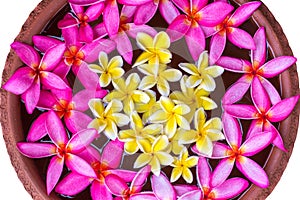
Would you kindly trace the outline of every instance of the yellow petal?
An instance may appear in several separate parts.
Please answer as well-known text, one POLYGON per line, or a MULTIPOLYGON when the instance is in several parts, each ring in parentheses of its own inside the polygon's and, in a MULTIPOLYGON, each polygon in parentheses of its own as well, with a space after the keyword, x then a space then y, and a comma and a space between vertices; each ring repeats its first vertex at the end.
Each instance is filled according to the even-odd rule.
POLYGON ((118 112, 122 111, 123 107, 123 105, 121 101, 116 99, 113 99, 112 101, 108 103, 106 107, 104 112, 106 116, 107 115, 112 115, 110 114, 118 112))
POLYGON ((110 84, 111 80, 111 75, 108 73, 103 73, 100 75, 100 79, 99 83, 101 87, 106 87, 110 84))
POLYGON ((196 145, 197 150, 201 153, 205 155, 210 157, 212 155, 213 147, 212 141, 207 137, 202 137, 201 139, 197 140, 196 145))
POLYGON ((166 64, 171 62, 172 55, 170 51, 168 50, 159 50, 161 51, 157 52, 157 54, 159 61, 160 64, 166 64))
POLYGON ((134 102, 143 103, 148 103, 150 101, 150 97, 144 92, 139 90, 134 90, 132 94, 132 98, 134 102))
POLYGON ((180 63, 179 66, 180 68, 189 74, 194 75, 198 75, 199 73, 197 68, 194 64, 186 63, 180 63))
POLYGON ((148 64, 143 64, 141 65, 140 65, 137 67, 139 71, 146 75, 151 76, 155 76, 157 75, 158 67, 160 65, 154 64, 152 65, 148 64))
POLYGON ((190 107, 184 104, 179 104, 175 106, 172 111, 176 114, 179 115, 184 115, 190 112, 190 107))
POLYGON ((142 90, 147 90, 155 86, 155 85, 157 81, 155 77, 153 76, 144 76, 146 77, 142 77, 144 78, 142 79, 138 88, 142 90))
POLYGON ((88 124, 88 128, 93 128, 97 130, 99 134, 100 133, 105 129, 105 128, 107 124, 106 122, 101 119, 97 119, 97 118, 93 120, 88 124))
POLYGON ((161 135, 163 136, 159 136, 158 139, 157 137, 152 146, 152 152, 157 152, 162 151, 168 146, 169 142, 168 137, 164 135, 161 135))
POLYGON ((168 116, 163 110, 159 110, 157 111, 150 116, 148 120, 149 120, 150 123, 162 123, 166 121, 168 117, 168 116))
POLYGON ((221 130, 223 126, 222 123, 221 119, 217 117, 215 117, 211 119, 206 122, 204 126, 204 129, 216 129, 221 130))
POLYGON ((194 89, 192 88, 187 87, 186 82, 186 81, 188 78, 187 74, 186 76, 185 74, 180 81, 180 87, 183 94, 187 97, 191 99, 194 97, 194 89))
POLYGON ((149 50, 147 49, 149 48, 153 48, 153 38, 149 35, 145 33, 141 32, 139 33, 138 33, 136 38, 138 47, 145 51, 149 50))
POLYGON ((186 148, 181 152, 180 156, 180 160, 185 161, 188 157, 189 156, 187 148, 186 148))
POLYGON ((195 88, 196 87, 203 82, 203 80, 200 76, 196 75, 192 75, 190 76, 189 76, 186 82, 187 87, 191 88, 195 88))
POLYGON ((154 175, 159 176, 161 168, 159 161, 154 155, 152 158, 152 159, 149 164, 151 166, 151 170, 154 175))
POLYGON ((190 130, 190 124, 184 116, 178 115, 176 114, 175 116, 177 124, 178 124, 178 126, 186 130, 190 130))
POLYGON ((224 72, 224 68, 220 67, 221 66, 213 65, 215 66, 210 66, 205 69, 205 71, 206 73, 214 78, 218 77, 219 76, 224 72))
POLYGON ((99 99, 93 99, 89 100, 88 104, 90 109, 95 117, 100 118, 101 114, 102 115, 104 111, 104 106, 101 100, 99 99))
POLYGON ((130 130, 123 130, 119 132, 119 140, 123 142, 128 142, 134 140, 135 140, 135 132, 133 130, 129 129, 130 130))
POLYGON ((128 116, 124 114, 120 113, 113 113, 112 116, 112 118, 117 125, 117 126, 121 127, 126 125, 128 124, 130 120, 128 116))
POLYGON ((207 66, 208 68, 208 55, 207 51, 205 51, 201 53, 198 60, 197 64, 198 68, 199 73, 200 72, 206 68, 207 66))
POLYGON ((137 141, 129 141, 131 142, 127 142, 124 144, 124 148, 125 152, 131 155, 135 153, 139 150, 139 148, 136 142, 137 141))
POLYGON ((103 69, 107 69, 108 63, 108 57, 106 53, 102 51, 102 52, 99 53, 99 64, 101 65, 103 69))
POLYGON ((184 145, 179 144, 178 141, 179 140, 173 140, 172 143, 172 152, 177 155, 179 155, 182 151, 184 149, 184 145))
POLYGON ((104 73, 105 71, 101 66, 94 64, 89 64, 88 66, 90 70, 96 73, 104 73))
POLYGON ((205 110, 212 110, 218 107, 216 103, 211 99, 208 97, 203 97, 205 96, 199 98, 202 100, 202 106, 204 109, 205 110))
POLYGON ((138 74, 137 73, 134 73, 130 74, 127 78, 125 83, 126 85, 126 91, 132 91, 137 89, 139 84, 140 84, 140 78, 138 74))
POLYGON ((204 75, 202 81, 199 86, 200 90, 202 88, 208 91, 210 91, 210 92, 215 90, 216 86, 215 80, 209 75, 205 75, 205 77, 204 75))
POLYGON ((185 165, 189 168, 196 166, 198 162, 198 157, 196 156, 192 156, 188 158, 185 160, 185 165))
POLYGON ((170 95, 169 97, 174 101, 175 100, 182 102, 180 103, 185 103, 186 98, 183 94, 182 92, 178 91, 173 91, 170 95))
POLYGON ((113 80, 113 82, 112 82, 115 89, 116 90, 120 92, 126 91, 127 87, 124 79, 122 78, 118 78, 120 79, 113 80))
POLYGON ((107 120, 107 125, 104 130, 104 133, 109 139, 114 140, 118 137, 117 136, 118 130, 116 125, 113 121, 109 120, 107 120))
POLYGON ((163 129, 163 125, 161 124, 151 124, 147 126, 142 130, 142 134, 145 135, 156 135, 161 133, 163 129))
POLYGON ((117 79, 121 77, 124 73, 124 70, 121 68, 113 68, 115 69, 111 69, 109 72, 112 78, 113 79, 117 79))
POLYGON ((152 159, 152 158, 151 154, 145 153, 143 153, 139 155, 134 164, 134 168, 139 168, 144 166, 148 164, 152 159))
POLYGON ((175 133, 177 129, 177 125, 176 118, 175 116, 171 116, 167 121, 165 125, 165 133, 168 134, 169 137, 173 137, 173 136, 175 133))
POLYGON ((170 182, 174 182, 178 180, 182 174, 182 168, 180 167, 177 167, 173 168, 171 175, 171 177, 170 182))
POLYGON ((160 32, 154 37, 154 42, 153 40, 154 46, 157 49, 166 49, 170 47, 170 39, 167 33, 162 31, 160 32))
POLYGON ((185 167, 183 167, 183 169, 182 176, 187 183, 192 183, 193 179, 193 175, 189 168, 185 167))
POLYGON ((159 75, 161 76, 167 80, 171 82, 174 82, 179 81, 182 76, 182 74, 179 70, 173 69, 170 69, 166 70, 159 75))
POLYGON ((120 101, 124 100, 125 96, 126 97, 124 93, 114 90, 115 91, 113 91, 109 93, 104 97, 103 101, 108 102, 110 102, 114 99, 120 100, 120 101))
POLYGON ((158 159, 161 165, 165 165, 167 166, 171 164, 174 160, 174 159, 169 153, 163 152, 156 152, 155 155, 158 159))
POLYGON ((225 139, 225 138, 221 131, 216 129, 209 129, 205 132, 207 133, 207 137, 209 137, 211 141, 216 141, 225 139))
POLYGON ((144 128, 143 122, 142 121, 140 117, 137 112, 132 112, 131 116, 130 114, 131 124, 131 128, 132 126, 134 130, 139 130, 144 128))
POLYGON ((179 140, 178 138, 179 144, 190 144, 196 141, 198 133, 194 130, 190 130, 188 131, 183 131, 179 133, 179 140))
POLYGON ((134 111, 135 107, 133 100, 131 97, 128 97, 123 100, 124 109, 123 109, 125 113, 126 114, 130 116, 130 114, 134 111))
POLYGON ((205 112, 203 108, 199 108, 195 113, 194 121, 194 125, 197 130, 202 130, 203 127, 206 121, 206 116, 205 112))
POLYGON ((170 88, 169 84, 166 79, 164 79, 160 77, 159 79, 158 77, 157 88, 159 92, 162 96, 168 96, 170 92, 170 88))
POLYGON ((137 112, 139 113, 143 113, 147 111, 151 110, 154 105, 155 103, 156 105, 156 94, 155 92, 151 90, 148 90, 144 92, 149 96, 150 99, 148 103, 147 104, 143 103, 136 103, 135 106, 137 112))
POLYGON ((145 139, 141 140, 138 140, 138 145, 141 151, 145 153, 151 153, 152 151, 152 146, 149 140, 145 139))
POLYGON ((161 95, 160 101, 159 101, 162 108, 165 112, 170 113, 174 110, 173 109, 175 106, 173 102, 170 98, 162 96, 161 95))
POLYGON ((121 56, 116 56, 112 58, 108 64, 108 67, 107 67, 109 71, 113 69, 122 67, 123 65, 123 60, 121 56))

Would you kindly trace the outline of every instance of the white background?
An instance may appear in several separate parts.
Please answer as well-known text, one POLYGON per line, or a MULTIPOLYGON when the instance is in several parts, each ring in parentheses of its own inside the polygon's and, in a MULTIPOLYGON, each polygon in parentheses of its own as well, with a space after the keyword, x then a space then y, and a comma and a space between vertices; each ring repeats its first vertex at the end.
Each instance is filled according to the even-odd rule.
MULTIPOLYGON (((1 1, 0 22, 0 71, 1 75, 4 66, 6 57, 9 51, 10 45, 19 32, 22 25, 25 21, 30 13, 41 0, 5 0, 1 1)), ((300 29, 299 24, 300 14, 299 10, 300 2, 293 0, 263 0, 263 1, 275 16, 281 25, 289 41, 295 56, 300 60, 300 29)), ((32 198, 25 190, 22 184, 19 180, 10 162, 3 139, 2 134, 0 136, 0 192, 1 198, 6 199, 31 200, 32 198)), ((268 198, 268 200, 299 199, 299 185, 300 175, 299 171, 300 167, 300 137, 298 133, 298 136, 292 156, 287 168, 285 171, 283 176, 273 192, 268 198)), ((299 68, 300 63, 298 63, 298 72, 299 68)))

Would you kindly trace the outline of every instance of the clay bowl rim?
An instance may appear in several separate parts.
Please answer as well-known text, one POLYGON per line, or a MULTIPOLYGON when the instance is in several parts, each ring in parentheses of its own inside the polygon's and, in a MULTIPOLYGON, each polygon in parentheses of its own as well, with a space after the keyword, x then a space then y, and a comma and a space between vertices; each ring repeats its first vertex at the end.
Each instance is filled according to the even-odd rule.
MULTIPOLYGON (((11 162, 15 169, 19 178, 28 192, 29 192, 33 199, 59 199, 53 192, 49 197, 46 193, 45 184, 38 174, 33 160, 21 155, 16 148, 16 143, 20 141, 24 141, 23 133, 21 124, 20 111, 20 102, 19 97, 5 91, 1 87, 1 101, 0 112, 3 135, 7 149, 11 162)), ((292 114, 280 124, 280 132, 283 137, 284 143, 287 148, 287 153, 275 148, 272 149, 268 161, 264 167, 269 177, 270 185, 267 189, 263 189, 253 185, 246 191, 240 199, 253 199, 253 195, 258 199, 265 199, 272 191, 280 179, 286 167, 292 152, 297 133, 299 117, 299 113, 299 102, 292 114)), ((22 28, 15 40, 32 44, 32 36, 41 32, 45 25, 67 2, 66 0, 57 1, 49 0, 42 0, 32 12, 22 27, 22 28), (47 10, 47 12, 42 11, 47 10)), ((273 50, 275 57, 283 55, 293 55, 286 37, 281 27, 267 7, 262 3, 259 9, 254 13, 253 17, 259 26, 265 26, 268 41, 273 50), (273 38, 273 40, 268 39, 273 38)), ((296 65, 293 65, 291 68, 280 75, 280 79, 282 90, 282 98, 286 98, 299 94, 299 85, 296 65)), ((2 78, 2 86, 18 67, 22 64, 16 54, 11 50, 7 57, 2 78)), ((249 0, 234 0, 240 5, 251 1, 249 0)))

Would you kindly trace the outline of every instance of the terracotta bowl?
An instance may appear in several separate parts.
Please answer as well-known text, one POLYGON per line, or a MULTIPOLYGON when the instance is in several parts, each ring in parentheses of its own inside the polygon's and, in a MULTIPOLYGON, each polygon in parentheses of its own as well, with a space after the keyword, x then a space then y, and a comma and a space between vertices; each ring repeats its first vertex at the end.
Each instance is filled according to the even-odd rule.
MULTIPOLYGON (((40 176, 34 161, 20 154, 16 148, 16 143, 25 140, 24 132, 22 128, 21 113, 20 107, 21 103, 20 98, 1 89, 1 121, 3 129, 3 133, 5 141, 11 161, 21 181, 26 189, 34 199, 60 199, 53 193, 49 197, 46 193, 45 183, 40 176)), ((299 105, 297 105, 292 114, 287 119, 280 123, 280 132, 283 138, 285 146, 288 151, 284 152, 276 148, 272 149, 267 162, 264 168, 268 175, 270 181, 270 185, 267 189, 262 189, 253 185, 244 193, 240 199, 265 199, 272 191, 280 179, 291 155, 296 137, 299 119, 298 113, 299 105)), ((41 32, 49 20, 66 4, 66 0, 43 0, 35 9, 31 14, 23 26, 15 40, 32 44, 32 36, 41 32)), ((266 28, 267 39, 275 57, 283 55, 293 55, 286 38, 280 26, 266 6, 263 3, 253 16, 254 20, 258 25, 266 28)), ((299 93, 298 77, 296 69, 296 64, 280 75, 280 81, 282 98, 290 97, 299 93)), ((17 68, 22 64, 17 55, 12 50, 8 55, 3 74, 2 80, 4 84, 17 68)), ((251 0, 236 0, 239 5, 250 1, 251 0)))

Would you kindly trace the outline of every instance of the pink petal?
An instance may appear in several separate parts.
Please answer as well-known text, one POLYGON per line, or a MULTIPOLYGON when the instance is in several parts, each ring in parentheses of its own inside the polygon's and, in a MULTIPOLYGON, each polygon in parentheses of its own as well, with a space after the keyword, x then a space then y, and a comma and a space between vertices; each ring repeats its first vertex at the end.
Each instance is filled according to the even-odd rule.
POLYGON ((98 39, 98 38, 102 38, 108 35, 107 34, 107 33, 104 23, 100 23, 93 28, 94 34, 93 32, 94 37, 98 39))
POLYGON ((189 4, 188 0, 172 0, 175 5, 179 8, 185 13, 190 9, 190 2, 189 4))
POLYGON ((164 0, 166 1, 161 1, 159 4, 159 9, 160 13, 169 25, 179 14, 180 14, 178 10, 170 0, 164 0))
POLYGON ((139 192, 143 189, 142 188, 146 182, 151 170, 151 168, 148 164, 147 166, 143 168, 140 170, 139 171, 134 178, 131 184, 130 189, 131 191, 135 191, 135 193, 139 192))
POLYGON ((176 194, 174 189, 168 179, 167 179, 162 173, 158 176, 153 175, 151 178, 151 183, 153 191, 155 195, 158 199, 163 199, 176 200, 176 194))
POLYGON ((174 188, 178 197, 179 197, 191 191, 198 190, 200 189, 195 185, 174 185, 174 188))
POLYGON ((255 49, 255 44, 253 39, 251 35, 245 31, 241 29, 237 28, 230 27, 232 28, 227 28, 227 36, 229 41, 236 46, 240 48, 251 49, 255 49))
POLYGON ((23 142, 18 142, 17 145, 18 150, 24 155, 30 158, 42 158, 51 156, 56 154, 56 149, 55 145, 47 143, 41 143, 23 142))
POLYGON ((256 162, 246 157, 242 156, 238 159, 237 160, 236 165, 239 170, 251 181, 256 185, 262 188, 264 188, 268 187, 269 183, 268 177, 267 175, 261 166, 259 166, 256 162))
POLYGON ((120 18, 119 14, 118 7, 116 0, 112 0, 107 3, 103 13, 103 20, 107 31, 109 36, 112 36, 117 34, 118 32, 120 22, 120 18))
POLYGON ((133 18, 138 7, 139 6, 135 6, 125 5, 122 7, 121 14, 121 19, 122 17, 126 18, 125 23, 127 23, 131 21, 132 21, 133 18))
POLYGON ((274 135, 273 145, 285 152, 287 152, 287 150, 285 149, 283 140, 278 130, 268 121, 266 121, 263 126, 263 130, 266 131, 272 132, 274 135))
POLYGON ((63 79, 65 79, 69 72, 71 68, 71 66, 65 65, 67 64, 63 61, 65 60, 61 60, 59 64, 57 66, 53 71, 53 73, 57 75, 63 79))
POLYGON ((271 78, 276 76, 284 71, 290 67, 295 63, 297 59, 295 57, 289 56, 282 56, 275 58, 270 61, 269 61, 259 68, 258 72, 264 77, 267 78, 271 78))
POLYGON ((40 67, 40 70, 52 71, 59 63, 63 57, 65 50, 66 49, 65 44, 60 44, 55 46, 54 46, 48 49, 45 53, 42 59, 40 67))
POLYGON ((57 103, 58 105, 58 102, 54 95, 52 94, 54 93, 45 90, 41 90, 40 94, 40 98, 38 102, 37 107, 43 109, 47 110, 52 109, 57 103))
POLYGON ((100 160, 100 155, 99 150, 91 146, 88 146, 88 147, 78 154, 76 154, 85 160, 89 163, 91 164, 97 162, 101 161, 100 160))
POLYGON ((202 29, 206 37, 207 38, 214 35, 215 34, 219 32, 220 31, 216 30, 216 27, 211 27, 201 26, 202 29))
POLYGON ((76 110, 84 112, 85 111, 89 108, 88 105, 88 103, 91 98, 95 98, 95 96, 93 95, 95 91, 86 90, 82 90, 80 91, 74 95, 72 101, 76 110))
POLYGON ((34 81, 36 72, 29 67, 20 67, 22 68, 18 68, 15 72, 3 86, 3 90, 4 89, 14 94, 19 95, 25 92, 30 88, 34 81))
POLYGON ((62 29, 62 35, 65 41, 65 43, 67 47, 76 46, 78 47, 79 46, 78 42, 79 38, 78 27, 76 26, 72 26, 74 27, 70 27, 68 28, 62 29))
POLYGON ((48 113, 48 117, 46 121, 46 128, 49 136, 54 143, 58 146, 61 144, 67 144, 68 140, 67 134, 61 120, 57 114, 53 111, 51 109, 48 113))
POLYGON ((179 197, 178 200, 199 200, 203 199, 203 195, 201 190, 196 190, 194 191, 190 191, 182 196, 179 197))
POLYGON ((141 32, 146 33, 151 36, 154 37, 157 33, 157 31, 153 28, 147 25, 136 25, 133 23, 128 23, 127 25, 129 26, 129 30, 127 30, 126 34, 127 34, 131 37, 135 39, 136 38, 138 33, 141 32))
POLYGON ((84 14, 84 9, 85 11, 84 6, 82 6, 70 3, 70 6, 72 10, 73 10, 77 17, 78 15, 79 14, 84 14))
POLYGON ((73 92, 71 88, 67 88, 69 89, 61 90, 54 90, 56 89, 51 90, 52 93, 57 100, 57 101, 61 101, 62 100, 66 101, 66 103, 70 103, 72 99, 73 92))
POLYGON ((232 149, 228 146, 222 143, 216 142, 214 142, 213 145, 214 145, 213 148, 212 158, 215 159, 219 159, 229 157, 227 152, 232 149))
POLYGON ((92 27, 88 24, 84 25, 80 25, 79 30, 79 39, 82 43, 83 42, 89 43, 93 41, 93 31, 92 27))
POLYGON ((88 125, 92 120, 89 116, 84 113, 83 113, 79 111, 73 110, 74 111, 69 111, 64 117, 65 123, 68 129, 73 133, 75 133, 82 130, 86 129, 88 126, 88 125))
POLYGON ((11 44, 11 47, 16 53, 22 61, 23 62, 28 66, 34 69, 37 68, 40 62, 40 57, 36 50, 31 46, 27 44, 19 42, 16 41, 11 44))
POLYGON ((216 187, 211 191, 218 195, 216 195, 217 200, 218 199, 230 199, 242 193, 249 185, 248 181, 245 180, 241 178, 233 178, 226 180, 224 183, 216 187))
POLYGON ((115 37, 114 41, 115 41, 117 45, 117 49, 120 54, 128 64, 131 64, 132 62, 133 52, 131 42, 125 32, 119 32, 117 36, 115 37))
POLYGON ((122 4, 129 6, 137 6, 142 5, 151 1, 153 0, 137 0, 139 1, 135 0, 118 0, 119 3, 122 4))
POLYGON ((35 34, 32 38, 34 45, 38 50, 44 53, 49 49, 54 46, 58 45, 62 43, 61 41, 55 38, 48 36, 36 35, 35 34))
POLYGON ((209 0, 191 0, 191 5, 192 5, 194 9, 199 11, 200 10, 207 5, 208 1, 209 0))
POLYGON ((258 77, 256 75, 253 79, 251 86, 251 97, 254 104, 257 109, 258 110, 262 113, 264 113, 268 111, 271 105, 271 103, 268 95, 261 83, 258 77))
POLYGON ((112 194, 110 192, 104 184, 97 181, 94 181, 91 186, 91 196, 93 200, 103 200, 101 199, 109 200, 113 200, 112 194))
POLYGON ((191 22, 186 15, 178 15, 174 20, 169 26, 167 30, 167 34, 170 36, 170 40, 173 42, 178 40, 180 39, 187 33, 191 26, 191 22))
POLYGON ((137 173, 134 171, 125 170, 117 169, 114 169, 110 170, 106 170, 109 174, 113 174, 117 176, 122 178, 125 182, 132 182, 132 181, 135 177, 137 173))
POLYGON ((238 73, 245 73, 245 65, 252 66, 251 63, 247 63, 240 59, 225 56, 221 56, 216 63, 217 65, 221 66, 227 70, 230 71, 238 73))
POLYGON ((137 25, 141 25, 145 24, 150 21, 155 14, 158 8, 158 4, 154 3, 154 1, 151 1, 149 2, 139 6, 137 9, 136 14, 135 12, 134 23, 137 25))
POLYGON ((228 177, 232 171, 233 168, 235 163, 235 159, 230 158, 226 158, 221 160, 213 172, 211 176, 211 181, 210 183, 212 187, 216 187, 222 184, 228 177))
POLYGON ((244 75, 236 82, 232 85, 230 87, 226 92, 223 97, 222 101, 223 105, 236 103, 237 102, 242 99, 248 90, 250 86, 252 80, 249 81, 249 80, 247 76, 248 75, 244 75))
POLYGON ((79 5, 81 6, 85 6, 95 4, 104 0, 68 0, 70 2, 68 3, 79 5))
POLYGON ((63 168, 64 164, 64 160, 63 159, 56 156, 51 159, 49 164, 48 166, 46 182, 47 188, 47 194, 49 195, 54 188, 58 181, 61 175, 63 168))
POLYGON ((35 142, 39 140, 45 136, 47 135, 47 131, 45 122, 47 118, 48 114, 47 112, 43 113, 32 123, 32 124, 30 128, 26 139, 27 139, 28 142, 35 142))
POLYGON ((58 183, 55 189, 56 192, 63 195, 68 196, 73 196, 80 193, 81 192, 91 184, 92 181, 93 180, 88 177, 78 174, 74 172, 72 172, 64 178, 63 179, 63 180, 58 183))
POLYGON ((233 147, 233 146, 240 147, 242 140, 242 133, 241 126, 237 119, 236 119, 230 115, 228 113, 224 112, 222 117, 223 129, 224 134, 227 141, 230 146, 233 147))
POLYGON ((85 13, 86 16, 88 16, 88 22, 89 22, 97 20, 102 13, 104 9, 105 5, 104 2, 99 2, 99 3, 92 5, 88 7, 85 13))
POLYGON ((22 94, 22 99, 24 100, 26 109, 27 110, 28 114, 32 114, 33 111, 37 105, 38 101, 39 101, 40 93, 40 82, 39 77, 38 80, 37 78, 26 92, 22 94))
POLYGON ((256 48, 256 49, 251 51, 251 55, 252 63, 258 62, 258 66, 262 66, 265 63, 266 59, 266 36, 264 27, 260 27, 255 34, 253 38, 256 48))
POLYGON ((157 200, 157 198, 154 194, 153 192, 140 192, 142 193, 133 194, 130 198, 130 200, 157 200))
POLYGON ((200 10, 199 12, 201 16, 201 19, 199 20, 198 21, 199 24, 210 27, 215 26, 221 23, 234 8, 230 4, 222 2, 214 2, 210 4, 209 4, 200 10))
POLYGON ((244 156, 252 156, 258 153, 264 149, 270 144, 271 144, 275 136, 275 134, 271 132, 260 132, 262 133, 257 133, 251 137, 248 138, 243 144, 240 148, 241 149, 243 153, 241 154, 244 156))
POLYGON ((198 163, 196 169, 197 178, 197 182, 199 186, 199 187, 203 188, 204 187, 208 187, 210 186, 211 174, 211 169, 206 158, 200 156, 198 160, 198 163))
POLYGON ((258 119, 259 120, 255 119, 257 120, 252 120, 252 121, 249 127, 246 138, 247 139, 255 135, 255 134, 263 132, 263 126, 264 122, 262 120, 258 119))
POLYGON ((119 177, 115 175, 111 174, 110 174, 105 177, 105 184, 112 194, 116 195, 117 196, 122 196, 127 193, 125 191, 129 189, 125 181, 119 177))
POLYGON ((298 102, 299 98, 299 95, 295 96, 288 98, 285 99, 276 104, 272 107, 270 109, 266 114, 269 121, 274 122, 279 122, 287 118, 291 113, 298 102))
POLYGON ((97 74, 93 72, 88 68, 87 63, 83 62, 80 66, 78 71, 77 73, 77 77, 80 82, 84 87, 88 89, 95 90, 99 81, 99 78, 97 74))
POLYGON ((70 88, 69 87, 59 76, 51 72, 43 71, 41 71, 40 74, 41 79, 41 83, 48 88, 53 89, 58 89, 62 90, 70 88))
POLYGON ((115 169, 119 167, 122 157, 123 153, 124 145, 123 143, 117 140, 113 141, 110 141, 104 148, 102 154, 101 162, 102 162, 106 163, 109 167, 115 169))
POLYGON ((238 7, 229 20, 231 23, 232 21, 232 26, 237 27, 239 26, 252 16, 252 15, 257 8, 261 5, 261 2, 255 1, 253 2, 245 3, 239 7, 238 7))
MULTIPOLYGON (((212 65, 216 63, 218 61, 222 54, 225 48, 226 42, 226 32, 223 33, 219 32, 212 36, 210 43, 210 48, 209 61, 210 65, 212 65)), ((239 60, 238 64, 240 62, 239 60)))
POLYGON ((68 148, 71 153, 75 154, 79 153, 89 146, 94 139, 98 136, 98 132, 94 129, 85 129, 83 130, 82 130, 73 135, 71 139, 69 141, 67 145, 68 148))
POLYGON ((72 171, 77 173, 91 178, 95 178, 97 177, 93 169, 85 160, 78 156, 73 154, 67 154, 66 158, 65 159, 66 166, 72 171))
POLYGON ((80 23, 79 22, 72 14, 69 13, 65 15, 63 19, 59 21, 57 25, 59 29, 67 29, 73 27, 78 27, 76 26, 80 23))
POLYGON ((205 49, 205 37, 203 32, 200 26, 198 24, 197 27, 193 26, 187 31, 185 39, 190 52, 192 57, 194 60, 194 61, 198 60, 200 55, 205 49))
POLYGON ((274 105, 281 101, 281 98, 276 88, 274 87, 272 83, 271 83, 266 79, 262 77, 260 77, 260 80, 263 86, 268 94, 269 97, 272 104, 273 105, 274 105))
POLYGON ((258 118, 257 114, 258 114, 257 110, 254 106, 250 105, 237 104, 235 105, 225 105, 223 106, 226 112, 234 117, 241 119, 256 119, 258 118))

